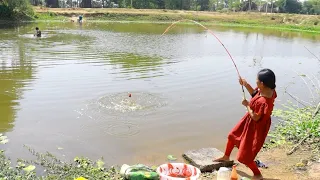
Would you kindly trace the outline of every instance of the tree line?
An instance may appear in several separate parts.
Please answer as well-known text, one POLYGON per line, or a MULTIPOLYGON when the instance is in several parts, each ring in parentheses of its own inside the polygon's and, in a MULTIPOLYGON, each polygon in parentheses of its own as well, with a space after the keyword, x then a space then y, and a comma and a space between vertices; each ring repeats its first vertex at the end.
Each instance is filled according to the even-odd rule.
POLYGON ((79 7, 84 8, 110 8, 115 7, 124 8, 147 9, 161 9, 184 10, 207 11, 253 11, 268 12, 291 13, 314 14, 320 14, 320 0, 307 0, 302 2, 298 0, 29 0, 32 5, 44 5, 48 7, 56 8, 60 7, 61 8, 79 7))
POLYGON ((306 0, 302 2, 298 0, 0 0, 0 18, 4 17, 21 16, 23 15, 27 16, 31 16, 33 12, 30 4, 36 6, 44 6, 54 8, 71 8, 75 7, 88 8, 112 8, 116 7, 123 8, 148 9, 160 9, 183 10, 206 11, 249 11, 270 12, 289 13, 312 14, 320 15, 320 0, 306 0))

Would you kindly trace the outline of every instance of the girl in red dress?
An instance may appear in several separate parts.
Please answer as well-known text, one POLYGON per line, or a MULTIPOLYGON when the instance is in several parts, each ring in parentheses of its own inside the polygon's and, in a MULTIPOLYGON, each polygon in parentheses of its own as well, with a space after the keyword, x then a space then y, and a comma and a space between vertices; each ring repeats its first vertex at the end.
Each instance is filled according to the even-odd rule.
POLYGON ((240 84, 246 87, 252 98, 249 103, 247 100, 243 100, 242 103, 247 109, 248 112, 245 115, 231 131, 228 136, 228 140, 225 153, 223 157, 213 160, 216 161, 230 161, 230 155, 234 147, 237 147, 239 150, 237 156, 237 160, 242 163, 248 166, 252 170, 254 175, 252 180, 261 180, 263 179, 262 175, 257 166, 254 160, 256 156, 262 147, 264 143, 271 125, 271 116, 274 105, 274 102, 277 95, 275 90, 276 86, 275 82, 276 80, 275 75, 273 71, 269 69, 263 69, 258 73, 256 82, 257 88, 253 89, 246 81, 245 79, 239 79, 240 84))

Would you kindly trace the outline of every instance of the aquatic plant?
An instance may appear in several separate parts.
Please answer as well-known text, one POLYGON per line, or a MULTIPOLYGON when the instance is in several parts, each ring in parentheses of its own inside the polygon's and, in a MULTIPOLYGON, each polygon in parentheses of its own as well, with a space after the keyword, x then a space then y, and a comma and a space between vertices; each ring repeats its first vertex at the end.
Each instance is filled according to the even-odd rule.
POLYGON ((29 151, 33 155, 36 157, 36 160, 28 160, 18 159, 16 167, 12 167, 12 163, 10 159, 6 156, 4 150, 0 151, 0 179, 27 179, 52 180, 59 179, 72 180, 77 179, 81 180, 88 179, 121 179, 119 174, 117 170, 113 167, 107 168, 104 167, 105 164, 102 158, 95 162, 87 158, 82 157, 78 157, 74 158, 74 162, 65 162, 59 159, 49 152, 43 153, 36 152, 36 151, 29 147, 25 146, 29 151), (34 171, 37 169, 42 171, 44 175, 40 176, 34 171))
POLYGON ((320 107, 320 81, 314 76, 313 80, 310 76, 303 74, 298 75, 303 81, 309 90, 311 98, 311 101, 305 101, 292 94, 288 90, 288 86, 285 90, 285 93, 289 95, 294 101, 294 102, 289 101, 287 104, 283 105, 283 109, 275 109, 273 113, 274 117, 278 118, 279 122, 276 126, 274 130, 269 134, 270 142, 266 144, 266 147, 272 148, 281 145, 291 145, 292 149, 286 154, 290 155, 293 154, 299 147, 308 148, 306 149, 311 150, 317 154, 320 150, 320 113, 319 115, 320 107))

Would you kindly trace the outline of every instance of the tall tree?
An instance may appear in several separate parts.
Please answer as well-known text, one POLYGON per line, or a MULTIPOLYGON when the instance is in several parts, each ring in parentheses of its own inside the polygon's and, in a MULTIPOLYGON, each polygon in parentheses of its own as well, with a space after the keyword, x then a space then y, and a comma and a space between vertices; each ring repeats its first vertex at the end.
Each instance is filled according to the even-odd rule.
POLYGON ((91 0, 82 0, 81 7, 84 8, 91 8, 92 7, 92 3, 91 0))
POLYGON ((47 0, 46 2, 46 6, 49 7, 54 8, 58 8, 59 7, 59 3, 58 0, 47 0))
POLYGON ((203 11, 209 10, 209 0, 197 0, 197 2, 200 6, 200 10, 203 11))
POLYGON ((159 9, 165 9, 165 0, 156 0, 156 3, 159 9))
POLYGON ((276 3, 277 7, 278 6, 280 10, 280 12, 289 13, 298 13, 300 12, 302 8, 302 4, 297 0, 278 0, 276 3))
POLYGON ((190 10, 192 6, 192 0, 183 0, 182 7, 183 10, 190 10))

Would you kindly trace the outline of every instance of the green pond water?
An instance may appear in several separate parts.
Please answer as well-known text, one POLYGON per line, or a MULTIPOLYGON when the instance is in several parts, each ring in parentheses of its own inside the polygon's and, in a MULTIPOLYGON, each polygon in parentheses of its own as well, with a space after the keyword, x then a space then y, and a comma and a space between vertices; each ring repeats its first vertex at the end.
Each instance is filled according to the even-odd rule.
MULTIPOLYGON (((245 108, 241 105, 242 94, 235 68, 223 48, 211 34, 194 25, 178 25, 166 35, 160 36, 169 24, 92 22, 87 22, 83 24, 55 22, 42 22, 38 23, 14 25, 0 23, 0 133, 4 133, 10 139, 9 143, 0 147, 6 149, 7 154, 12 157, 28 157, 29 153, 23 147, 23 143, 41 152, 49 151, 62 158, 71 159, 76 156, 86 156, 92 158, 103 157, 108 164, 136 163, 157 164, 165 162, 168 154, 176 155, 181 160, 180 155, 187 150, 205 147, 215 147, 223 150, 228 132, 245 113, 245 108), (40 27, 43 37, 34 39, 33 34, 36 26, 40 27)), ((304 47, 320 57, 320 36, 316 34, 253 29, 218 27, 210 27, 227 47, 234 58, 241 75, 251 83, 255 83, 256 73, 262 68, 271 68, 276 73, 278 97, 275 107, 279 107, 291 98, 284 93, 287 86, 290 93, 306 101, 319 98, 316 94, 309 91, 319 88, 319 62, 304 47)))

